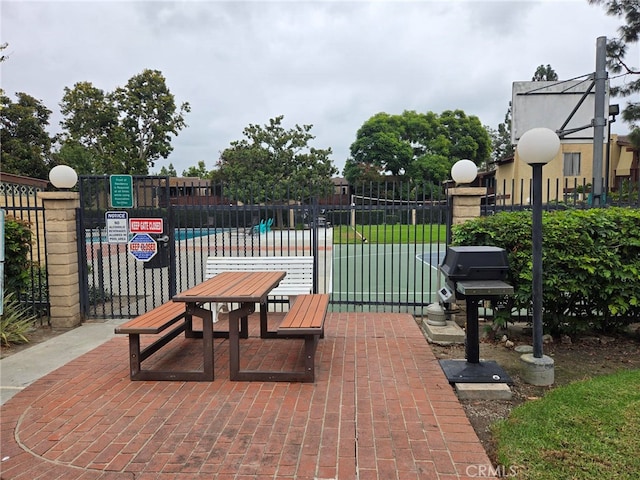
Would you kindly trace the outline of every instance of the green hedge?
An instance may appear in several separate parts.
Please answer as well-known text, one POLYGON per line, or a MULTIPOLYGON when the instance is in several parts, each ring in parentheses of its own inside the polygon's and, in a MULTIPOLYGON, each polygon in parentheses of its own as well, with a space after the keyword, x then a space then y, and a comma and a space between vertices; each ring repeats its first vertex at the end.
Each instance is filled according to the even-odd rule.
POLYGON ((32 233, 30 225, 27 221, 8 215, 5 218, 5 254, 4 283, 6 294, 15 293, 17 297, 26 291, 30 280, 30 269, 31 263, 29 259, 32 237, 32 233))
MULTIPOLYGON (((613 208, 553 211, 543 213, 543 322, 550 333, 571 333, 593 329, 611 331, 640 319, 640 209, 613 208)), ((531 211, 518 212, 505 212, 471 221, 452 227, 452 245, 490 245, 504 248, 508 253, 510 265, 508 281, 514 285, 515 295, 504 302, 506 309, 530 309, 532 284, 532 242, 531 211)))

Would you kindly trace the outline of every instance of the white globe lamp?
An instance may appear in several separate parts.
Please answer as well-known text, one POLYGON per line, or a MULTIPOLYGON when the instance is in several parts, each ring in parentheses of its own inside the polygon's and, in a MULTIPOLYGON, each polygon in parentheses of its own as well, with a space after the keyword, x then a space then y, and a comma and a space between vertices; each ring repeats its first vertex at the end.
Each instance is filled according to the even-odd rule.
POLYGON ((531 165, 536 164, 546 164, 552 160, 557 154, 560 148, 560 140, 557 134, 553 131, 547 128, 534 128, 525 132, 520 139, 517 146, 517 151, 520 158, 526 163, 531 165))
POLYGON ((59 165, 52 168, 49 173, 49 179, 53 186, 59 189, 67 190, 72 188, 76 185, 78 178, 76 171, 72 168, 66 165, 59 165))
POLYGON ((472 182, 476 179, 477 175, 477 166, 470 160, 464 159, 458 161, 452 166, 451 171, 451 175, 456 184, 468 184, 472 182))

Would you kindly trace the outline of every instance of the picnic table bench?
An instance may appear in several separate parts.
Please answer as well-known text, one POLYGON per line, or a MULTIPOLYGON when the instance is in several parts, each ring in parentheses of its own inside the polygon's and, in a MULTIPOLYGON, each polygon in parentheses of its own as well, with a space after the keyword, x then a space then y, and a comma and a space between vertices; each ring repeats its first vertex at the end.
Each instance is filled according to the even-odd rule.
POLYGON ((169 301, 115 328, 115 334, 129 334, 129 350, 130 376, 131 380, 189 380, 202 381, 212 379, 213 371, 213 345, 208 346, 209 341, 203 341, 204 365, 204 371, 179 371, 143 370, 141 363, 147 359, 183 332, 187 338, 203 338, 203 332, 192 330, 192 314, 203 317, 207 317, 207 311, 203 309, 197 309, 193 312, 189 312, 182 303, 177 303, 169 301), (140 335, 157 335, 177 324, 175 327, 146 347, 141 348, 140 335), (208 370, 211 364, 211 371, 208 370))
POLYGON ((231 360, 231 380, 262 381, 315 382, 315 355, 319 339, 324 337, 324 324, 329 302, 329 294, 304 294, 296 296, 284 318, 278 327, 276 334, 282 338, 304 338, 304 371, 270 371, 240 370, 238 353, 236 358, 231 360))

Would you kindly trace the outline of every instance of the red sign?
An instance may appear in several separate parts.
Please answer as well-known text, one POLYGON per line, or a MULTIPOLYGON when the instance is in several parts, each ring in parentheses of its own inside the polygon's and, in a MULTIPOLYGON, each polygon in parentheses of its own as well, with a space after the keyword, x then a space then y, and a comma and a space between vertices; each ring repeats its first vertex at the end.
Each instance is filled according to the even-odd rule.
POLYGON ((163 218, 129 218, 129 229, 130 233, 148 233, 163 234, 163 218))

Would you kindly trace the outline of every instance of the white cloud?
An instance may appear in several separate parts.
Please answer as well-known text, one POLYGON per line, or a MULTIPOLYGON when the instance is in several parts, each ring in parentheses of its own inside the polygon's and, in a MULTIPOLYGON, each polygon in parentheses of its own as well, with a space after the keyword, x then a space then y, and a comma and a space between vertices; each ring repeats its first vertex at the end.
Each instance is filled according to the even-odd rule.
MULTIPOLYGON (((599 35, 613 37, 620 22, 584 0, 554 1, 473 1, 281 2, 165 1, 127 2, 6 1, 1 2, 1 42, 9 42, 9 59, 2 64, 1 86, 10 95, 21 90, 42 100, 54 112, 52 132, 61 118, 57 112, 64 89, 79 81, 88 81, 109 92, 146 68, 161 70, 178 103, 188 101, 193 109, 186 119, 189 126, 173 141, 174 153, 154 169, 173 163, 179 173, 202 159, 212 169, 220 151, 242 137, 242 130, 251 123, 264 124, 277 115, 285 115, 285 126, 313 123, 314 147, 334 149, 334 163, 341 169, 360 125, 377 112, 400 113, 405 110, 437 112, 459 108, 493 128, 503 121, 511 95, 512 82, 530 79, 539 64, 550 64, 563 80, 588 73, 595 69, 595 41, 599 35)), ((616 122, 615 127, 624 129, 622 122, 616 122)))

